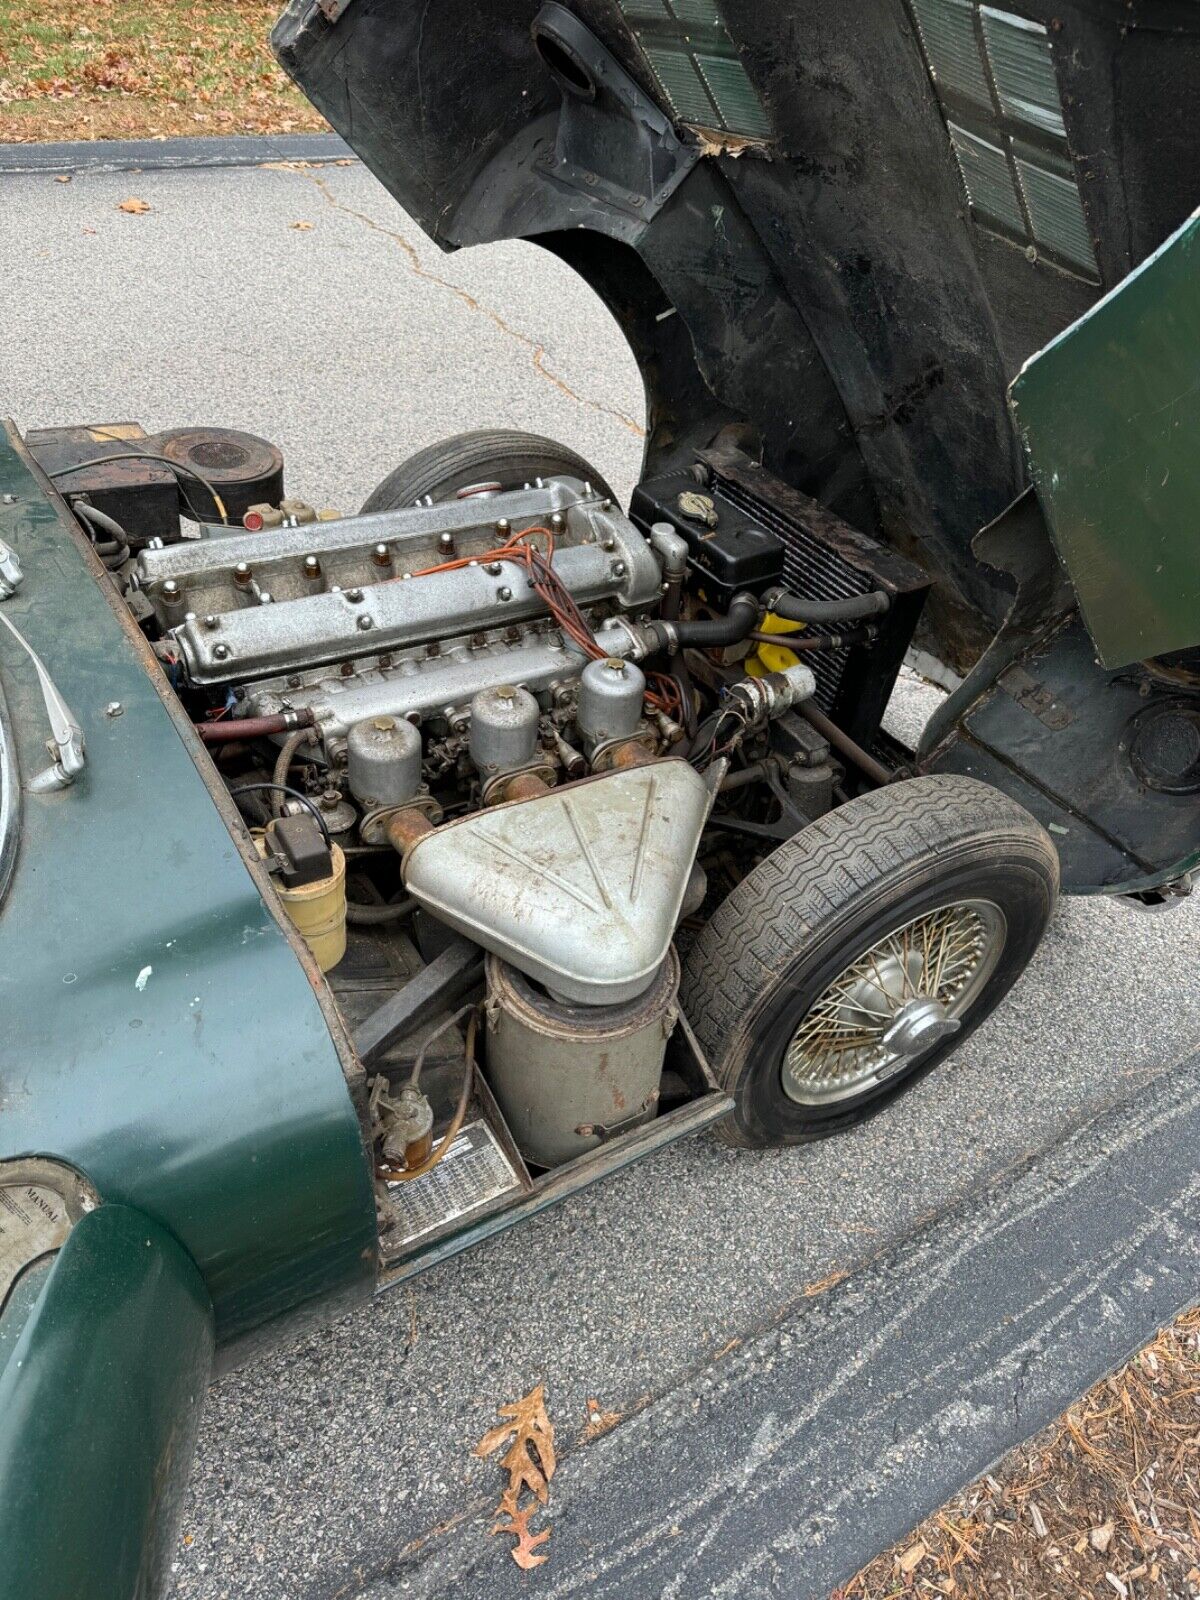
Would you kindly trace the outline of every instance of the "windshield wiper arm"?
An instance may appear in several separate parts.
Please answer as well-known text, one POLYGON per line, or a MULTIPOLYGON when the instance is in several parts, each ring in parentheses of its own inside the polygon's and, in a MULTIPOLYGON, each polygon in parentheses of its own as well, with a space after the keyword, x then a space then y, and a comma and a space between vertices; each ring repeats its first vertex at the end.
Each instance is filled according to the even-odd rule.
POLYGON ((50 766, 32 778, 27 787, 32 793, 42 793, 69 786, 84 769, 86 757, 82 730, 41 659, 14 624, 0 611, 0 620, 16 639, 32 661, 38 678, 52 735, 47 747, 52 757, 50 766))

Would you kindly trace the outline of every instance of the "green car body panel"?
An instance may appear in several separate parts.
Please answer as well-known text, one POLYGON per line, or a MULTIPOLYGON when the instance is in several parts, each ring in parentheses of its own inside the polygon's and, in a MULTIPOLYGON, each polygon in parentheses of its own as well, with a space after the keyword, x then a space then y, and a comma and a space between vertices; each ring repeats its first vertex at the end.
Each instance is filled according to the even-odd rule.
POLYGON ((0 1591, 6 1600, 69 1596, 82 1600, 150 1600, 165 1568, 213 1361, 212 1300, 193 1261, 165 1229, 124 1205, 104 1205, 79 1220, 56 1257, 0 1378, 0 1591), (54 1514, 69 1496, 72 1516, 54 1514))
POLYGON ((171 703, 170 690, 132 625, 106 596, 108 582, 9 428, 0 445, 0 531, 20 547, 25 580, 3 612, 38 653, 84 731, 87 767, 69 789, 29 794, 28 777, 46 766, 47 715, 31 664, 7 629, 0 638, 0 669, 23 782, 18 850, 0 915, 0 1159, 47 1157, 83 1173, 102 1202, 132 1206, 173 1236, 194 1261, 212 1301, 218 1345, 242 1343, 285 1313, 329 1296, 369 1294, 374 1282, 375 1218, 371 1176, 345 1070, 348 1047, 296 941, 204 783, 198 764, 208 759, 171 703))
POLYGON ((1114 668, 1195 645, 1200 611, 1200 540, 1196 531, 1196 508, 1200 501, 1200 387, 1196 380, 1200 332, 1200 218, 1197 214, 1101 302, 1030 361, 1011 387, 1013 409, 1030 461, 1033 480, 1061 558, 1072 579, 1088 629, 1106 666, 1114 668))

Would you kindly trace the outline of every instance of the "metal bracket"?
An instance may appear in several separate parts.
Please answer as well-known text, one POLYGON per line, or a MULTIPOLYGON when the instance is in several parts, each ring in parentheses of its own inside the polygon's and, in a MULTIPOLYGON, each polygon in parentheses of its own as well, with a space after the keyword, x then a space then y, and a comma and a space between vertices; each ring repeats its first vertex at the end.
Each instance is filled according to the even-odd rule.
POLYGON ((1018 704, 1035 716, 1049 729, 1057 731, 1066 727, 1073 721, 1073 713, 1055 699, 1052 693, 1039 683, 1021 665, 1013 665, 1008 668, 998 680, 999 686, 1018 704))
POLYGON ((605 1143, 617 1138, 639 1126, 657 1103, 659 1098, 659 1092, 656 1088, 648 1097, 641 1107, 630 1116, 618 1123, 609 1125, 595 1124, 580 1124, 575 1130, 576 1134, 582 1137, 594 1137, 605 1143))

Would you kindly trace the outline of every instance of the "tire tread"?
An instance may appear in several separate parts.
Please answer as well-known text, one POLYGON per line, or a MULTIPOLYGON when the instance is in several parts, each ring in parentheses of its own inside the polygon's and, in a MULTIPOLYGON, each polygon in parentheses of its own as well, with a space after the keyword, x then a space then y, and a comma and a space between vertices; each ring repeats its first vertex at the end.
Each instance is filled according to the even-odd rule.
MULTIPOLYGON (((1024 808, 997 789, 968 777, 938 776, 907 780, 850 800, 783 843, 736 886, 694 941, 685 961, 682 994, 685 1011, 722 1085, 731 1091, 738 1079, 758 1000, 804 942, 812 938, 869 891, 960 845, 985 842, 1036 860, 1058 888, 1058 858, 1048 834, 1024 808)), ((715 1131, 726 1143, 752 1145, 731 1117, 715 1131)))

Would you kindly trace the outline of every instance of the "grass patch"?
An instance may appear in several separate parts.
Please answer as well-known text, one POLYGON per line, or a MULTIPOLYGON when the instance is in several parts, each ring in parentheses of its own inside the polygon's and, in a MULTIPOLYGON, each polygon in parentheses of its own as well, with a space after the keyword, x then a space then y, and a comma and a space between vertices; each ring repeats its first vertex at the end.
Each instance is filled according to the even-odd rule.
POLYGON ((0 142, 307 131, 325 128, 325 123, 273 61, 266 41, 283 0, 39 0, 33 14, 27 0, 0 0, 0 142))

